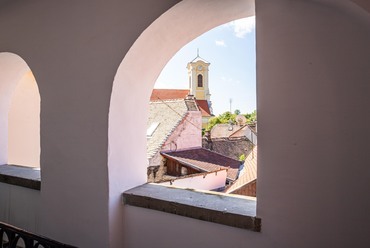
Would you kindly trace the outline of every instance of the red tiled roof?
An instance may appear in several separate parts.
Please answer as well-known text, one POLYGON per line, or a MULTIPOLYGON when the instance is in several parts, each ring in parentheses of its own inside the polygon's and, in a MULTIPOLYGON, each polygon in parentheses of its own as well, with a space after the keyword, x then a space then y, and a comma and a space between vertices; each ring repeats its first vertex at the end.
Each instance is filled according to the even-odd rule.
POLYGON ((216 124, 211 130, 211 137, 212 139, 223 138, 229 138, 230 134, 231 135, 240 129, 240 126, 236 125, 229 126, 231 125, 229 124, 216 124))
POLYGON ((238 138, 243 137, 247 135, 247 131, 250 130, 256 134, 255 125, 256 124, 252 125, 246 124, 245 125, 241 127, 241 128, 230 135, 229 138, 238 138))
POLYGON ((251 152, 247 157, 245 161, 243 170, 240 173, 239 177, 226 191, 226 193, 233 193, 233 192, 241 187, 246 185, 256 180, 257 178, 257 146, 255 146, 251 152))
MULTIPOLYGON (((150 101, 169 100, 180 99, 184 99, 189 95, 190 91, 186 89, 153 89, 150 99, 150 101)), ((208 117, 212 116, 207 100, 196 100, 198 107, 202 114, 202 117, 208 117)))
MULTIPOLYGON (((241 127, 239 126, 239 129, 238 129, 233 133, 228 137, 230 138, 238 138, 245 137, 246 135, 246 130, 249 128, 247 127, 249 126, 245 125, 241 127)), ((237 125, 234 125, 234 127, 238 127, 237 125)))
POLYGON ((189 94, 189 90, 185 89, 153 89, 150 99, 150 101, 166 100, 181 99, 185 99, 188 94, 189 94))
POLYGON ((200 110, 202 114, 202 117, 207 117, 212 116, 207 100, 196 100, 197 103, 200 110))
POLYGON ((224 169, 229 167, 227 174, 227 178, 232 180, 236 180, 238 176, 239 172, 240 165, 241 165, 240 161, 236 160, 211 151, 203 148, 192 148, 171 152, 160 152, 163 156, 169 159, 177 161, 182 164, 198 169, 205 172, 218 171, 216 170, 224 169))

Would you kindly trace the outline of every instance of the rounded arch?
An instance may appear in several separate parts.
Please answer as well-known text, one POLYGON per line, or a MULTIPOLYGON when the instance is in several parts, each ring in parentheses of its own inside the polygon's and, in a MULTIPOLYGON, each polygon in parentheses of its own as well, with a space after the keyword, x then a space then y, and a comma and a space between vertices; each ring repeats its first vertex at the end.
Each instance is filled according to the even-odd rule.
POLYGON ((199 87, 203 87, 203 75, 202 74, 198 74, 197 82, 197 86, 199 87))
POLYGON ((146 138, 145 133, 148 116, 148 102, 156 79, 168 61, 185 45, 202 34, 222 24, 238 19, 255 15, 254 0, 236 0, 232 2, 221 0, 207 0, 203 1, 193 0, 183 0, 166 12, 155 21, 143 32, 130 49, 119 66, 113 82, 109 114, 108 145, 109 143, 108 156, 109 197, 109 210, 111 242, 118 242, 120 233, 115 233, 113 223, 117 224, 117 219, 121 219, 120 196, 123 191, 146 182, 146 170, 148 162, 146 158, 146 138))
POLYGON ((36 167, 40 167, 40 96, 37 84, 31 70, 25 61, 19 56, 13 53, 5 52, 0 53, 0 147, 0 164, 16 164, 36 167))

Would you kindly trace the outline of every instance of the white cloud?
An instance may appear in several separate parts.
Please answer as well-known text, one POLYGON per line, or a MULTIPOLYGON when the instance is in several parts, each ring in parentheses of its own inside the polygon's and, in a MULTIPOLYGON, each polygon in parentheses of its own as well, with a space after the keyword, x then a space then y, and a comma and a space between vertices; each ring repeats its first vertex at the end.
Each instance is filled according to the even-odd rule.
POLYGON ((226 47, 227 46, 224 40, 216 40, 215 43, 218 47, 219 46, 226 47))
POLYGON ((255 16, 250 17, 233 21, 228 24, 228 26, 232 28, 234 31, 235 36, 239 38, 244 38, 246 34, 251 33, 255 28, 255 16))

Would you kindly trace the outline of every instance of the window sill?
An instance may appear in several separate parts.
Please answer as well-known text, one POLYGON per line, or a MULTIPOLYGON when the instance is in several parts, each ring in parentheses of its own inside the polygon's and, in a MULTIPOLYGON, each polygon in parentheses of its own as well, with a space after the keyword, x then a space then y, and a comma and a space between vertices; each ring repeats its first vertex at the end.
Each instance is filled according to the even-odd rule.
POLYGON ((40 170, 39 168, 35 168, 15 165, 0 165, 0 182, 8 184, 15 185, 32 189, 36 190, 40 190, 41 188, 41 181, 40 170))
POLYGON ((123 193, 123 203, 126 205, 145 208, 197 219, 249 230, 257 232, 261 232, 261 219, 256 216, 256 202, 255 198, 206 191, 202 191, 149 184, 145 184, 129 190, 123 193))

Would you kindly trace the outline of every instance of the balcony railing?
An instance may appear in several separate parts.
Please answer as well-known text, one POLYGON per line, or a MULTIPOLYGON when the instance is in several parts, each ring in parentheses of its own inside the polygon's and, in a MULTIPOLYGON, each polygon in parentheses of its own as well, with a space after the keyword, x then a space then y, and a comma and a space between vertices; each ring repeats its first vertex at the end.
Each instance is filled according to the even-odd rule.
POLYGON ((43 237, 36 235, 18 228, 4 223, 0 221, 0 248, 76 248, 76 247, 60 243, 56 241, 43 237))

